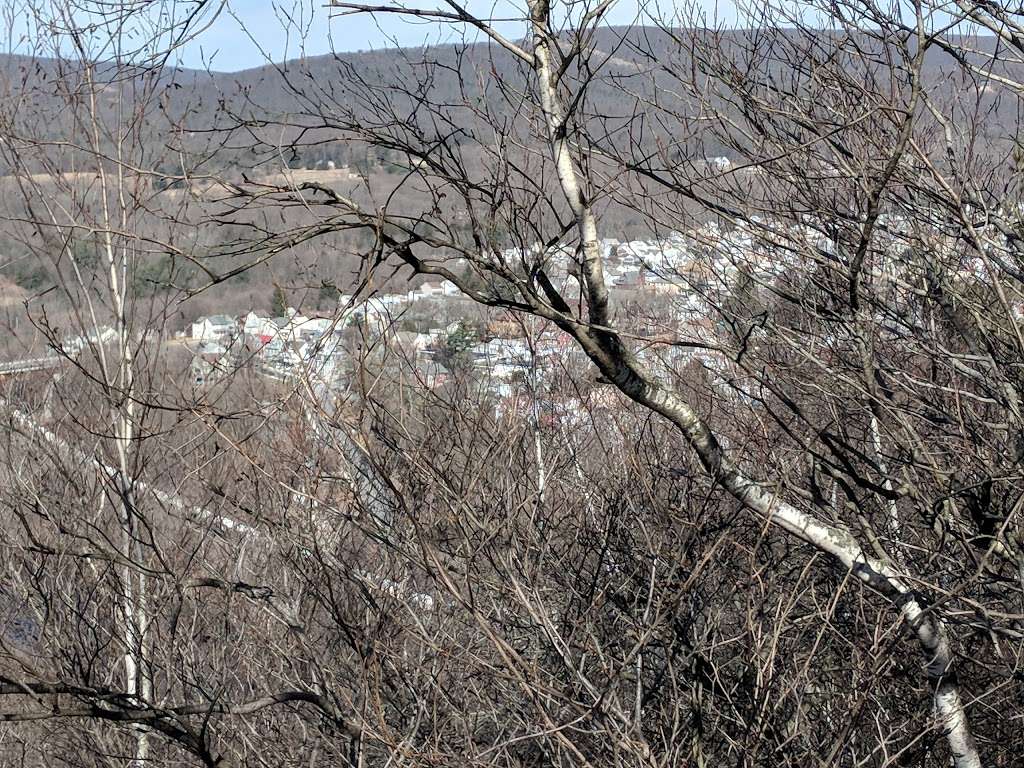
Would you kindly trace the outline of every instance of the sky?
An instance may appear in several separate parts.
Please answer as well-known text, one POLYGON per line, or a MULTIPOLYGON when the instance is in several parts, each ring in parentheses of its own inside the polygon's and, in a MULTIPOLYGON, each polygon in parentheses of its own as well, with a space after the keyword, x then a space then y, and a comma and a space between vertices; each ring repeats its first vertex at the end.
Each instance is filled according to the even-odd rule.
MULTIPOLYGON (((139 61, 167 50, 170 40, 184 33, 174 21, 191 17, 190 35, 169 63, 228 73, 298 57, 396 47, 480 40, 483 34, 469 27, 430 22, 386 13, 347 15, 329 7, 330 0, 65 0, 53 3, 48 0, 15 0, 0 13, 0 51, 32 55, 72 54, 70 29, 83 34, 90 55, 101 61, 122 57, 139 61)), ((695 10, 709 23, 714 19, 733 27, 737 16, 734 4, 747 0, 614 0, 602 18, 605 24, 626 25, 650 20, 637 12, 641 5, 663 19, 672 19, 677 7, 688 9, 684 25, 695 24, 695 10)), ((460 0, 462 6, 479 19, 494 19, 499 32, 512 39, 521 39, 527 27, 523 21, 525 0, 460 0)), ((445 0, 360 0, 372 4, 404 3, 412 7, 449 9, 445 0)), ((553 13, 572 7, 576 18, 601 0, 565 0, 553 4, 553 13)), ((802 0, 774 0, 799 4, 802 0)))
MULTIPOLYGON (((425 43, 456 42, 461 39, 435 25, 405 21, 393 15, 332 17, 326 0, 228 0, 228 5, 205 31, 183 49, 180 62, 185 66, 231 72, 267 63, 268 57, 275 61, 306 55, 318 55, 334 51, 347 52, 395 46, 415 46, 425 43)), ((470 0, 465 6, 476 15, 506 17, 523 15, 507 0, 470 0)), ((628 24, 636 19, 637 0, 618 0, 611 8, 606 19, 611 24, 628 24)), ((522 24, 506 24, 503 29, 516 38, 522 34, 522 24)), ((444 7, 443 1, 434 6, 427 2, 419 7, 444 7)), ((714 13, 714 8, 708 4, 708 12, 714 13)))

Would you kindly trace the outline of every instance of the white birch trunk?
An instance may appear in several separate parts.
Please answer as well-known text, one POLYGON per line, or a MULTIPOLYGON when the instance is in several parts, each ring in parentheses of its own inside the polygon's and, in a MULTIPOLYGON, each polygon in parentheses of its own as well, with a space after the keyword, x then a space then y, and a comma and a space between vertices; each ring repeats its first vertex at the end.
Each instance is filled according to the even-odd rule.
MULTIPOLYGON (((128 207, 124 192, 122 145, 120 141, 116 144, 117 176, 115 183, 119 214, 116 221, 110 207, 111 183, 102 160, 103 154, 97 151, 101 209, 102 243, 107 266, 108 288, 115 314, 115 328, 118 351, 115 370, 111 370, 97 327, 96 331, 101 365, 108 388, 112 383, 118 405, 112 402, 117 460, 116 484, 120 497, 119 520, 122 531, 122 547, 126 565, 121 569, 124 632, 126 692, 143 703, 152 701, 151 678, 145 666, 146 650, 147 600, 145 576, 136 573, 131 563, 141 561, 143 553, 137 538, 135 494, 131 476, 137 409, 128 306, 129 255, 127 246, 114 243, 112 231, 128 232, 128 207)), ((102 144, 99 128, 99 109, 91 67, 87 67, 94 144, 98 151, 102 144)), ((138 724, 133 765, 144 766, 149 755, 148 729, 138 724)))

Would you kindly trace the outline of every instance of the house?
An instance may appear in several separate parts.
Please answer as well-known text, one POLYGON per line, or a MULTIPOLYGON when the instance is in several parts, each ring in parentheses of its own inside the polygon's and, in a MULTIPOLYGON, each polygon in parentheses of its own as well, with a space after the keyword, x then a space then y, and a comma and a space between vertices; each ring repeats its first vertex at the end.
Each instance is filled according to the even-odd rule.
POLYGON ((351 301, 340 307, 339 314, 341 321, 347 325, 365 323, 368 328, 380 334, 391 324, 402 308, 410 300, 406 294, 383 294, 377 296, 373 296, 361 301, 351 301))
POLYGON ((214 315, 207 317, 202 317, 192 323, 192 339, 215 341, 232 337, 236 332, 236 324, 234 319, 226 315, 214 315))
POLYGON ((364 313, 368 316, 390 316, 398 310, 401 306, 407 302, 407 298, 405 295, 391 294, 382 294, 366 299, 362 306, 364 313))
POLYGON ((426 282, 408 292, 408 301, 415 302, 424 299, 438 298, 444 295, 441 285, 436 283, 426 282))
POLYGON ((415 357, 425 352, 434 340, 430 334, 405 331, 399 331, 391 334, 390 341, 392 346, 409 356, 415 357))
POLYGON ((117 340, 118 335, 114 328, 107 326, 100 326, 87 334, 79 336, 66 338, 61 345, 64 353, 72 356, 77 354, 87 347, 106 345, 112 343, 117 340))
POLYGON ((298 348, 294 344, 286 342, 279 338, 267 344, 263 351, 267 367, 272 369, 275 373, 286 376, 290 374, 304 362, 298 348))
POLYGON ((264 345, 269 345, 272 343, 279 345, 284 345, 287 340, 287 330, 289 326, 289 319, 283 316, 267 319, 264 324, 259 336, 259 342, 264 345))
POLYGON ((624 272, 614 280, 614 287, 624 290, 638 290, 643 289, 646 285, 645 270, 635 269, 624 272))
POLYGON ((332 318, 318 317, 306 317, 298 315, 291 319, 287 332, 292 340, 298 342, 308 342, 315 341, 327 334, 334 322, 332 318))
POLYGON ((216 379, 228 370, 230 362, 226 347, 216 341, 203 341, 197 347, 191 363, 191 368, 195 384, 200 385, 216 379))
POLYGON ((651 273, 645 276, 646 288, 657 293, 668 294, 679 294, 683 289, 682 285, 677 280, 672 280, 669 276, 651 273))
POLYGON ((432 299, 457 296, 461 293, 455 284, 446 279, 439 282, 426 282, 417 287, 409 291, 406 297, 407 301, 414 302, 424 299, 432 299))
POLYGON ((530 350, 526 342, 520 339, 508 339, 499 337, 473 346, 469 351, 477 367, 486 371, 490 380, 507 380, 523 374, 529 369, 531 362, 530 350))
POLYGON ((451 374, 447 368, 438 362, 431 360, 426 360, 417 366, 416 371, 417 376, 427 388, 434 389, 443 385, 451 379, 451 374))
POLYGON ((315 338, 300 343, 299 348, 300 357, 307 363, 310 369, 327 374, 339 369, 341 365, 347 362, 347 357, 342 334, 339 330, 332 333, 325 333, 315 338))
POLYGON ((548 330, 535 341, 535 356, 544 363, 559 359, 564 360, 576 349, 574 341, 570 335, 560 330, 548 330))
POLYGON ((614 258, 618 248, 621 244, 618 239, 609 238, 605 238, 600 241, 601 254, 603 258, 614 258))
POLYGON ((260 337, 267 321, 267 318, 262 317, 253 311, 251 311, 245 315, 243 322, 243 332, 247 339, 256 339, 260 337))

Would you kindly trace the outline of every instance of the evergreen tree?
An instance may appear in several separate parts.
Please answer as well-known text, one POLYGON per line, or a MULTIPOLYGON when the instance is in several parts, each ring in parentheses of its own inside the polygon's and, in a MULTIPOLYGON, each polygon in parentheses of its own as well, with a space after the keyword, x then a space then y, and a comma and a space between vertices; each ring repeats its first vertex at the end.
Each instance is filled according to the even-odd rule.
POLYGON ((285 315, 287 308, 287 300, 286 295, 281 285, 275 284, 273 293, 271 310, 274 317, 281 317, 285 315))

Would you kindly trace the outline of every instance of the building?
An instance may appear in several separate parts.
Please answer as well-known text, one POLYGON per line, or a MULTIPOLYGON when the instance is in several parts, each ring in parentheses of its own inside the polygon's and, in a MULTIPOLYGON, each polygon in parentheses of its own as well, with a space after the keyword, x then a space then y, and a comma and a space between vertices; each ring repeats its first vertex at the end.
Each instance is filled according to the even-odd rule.
POLYGON ((107 326, 100 326, 84 335, 66 338, 62 343, 61 347, 64 353, 71 356, 76 355, 88 347, 101 346, 113 343, 118 339, 118 335, 114 328, 107 326))
POLYGON ((215 341, 201 341, 193 356, 191 367, 194 383, 199 386, 215 380, 230 368, 230 360, 226 347, 215 341))
POLYGON ((424 299, 433 299, 450 297, 460 295, 459 289, 450 280, 443 280, 438 283, 431 282, 427 282, 409 291, 406 298, 410 302, 415 302, 424 299))
POLYGON ((202 317, 192 323, 192 338, 203 341, 217 341, 229 339, 236 334, 237 328, 235 320, 227 315, 213 315, 208 317, 202 317))

